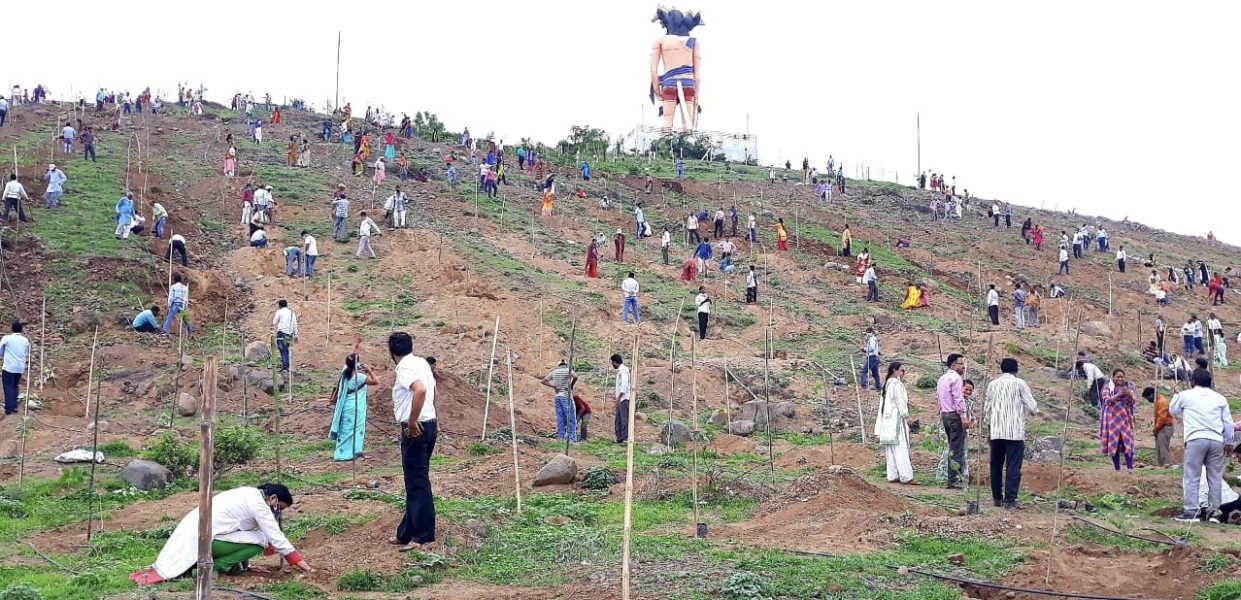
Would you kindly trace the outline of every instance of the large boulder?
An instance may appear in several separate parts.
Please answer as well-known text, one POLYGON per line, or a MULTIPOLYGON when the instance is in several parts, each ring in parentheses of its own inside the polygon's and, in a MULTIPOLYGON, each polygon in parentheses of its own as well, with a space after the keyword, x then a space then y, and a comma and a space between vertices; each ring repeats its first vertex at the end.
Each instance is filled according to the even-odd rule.
POLYGON ((719 426, 724 426, 727 422, 727 414, 722 410, 717 410, 713 411, 709 417, 707 422, 712 425, 719 426))
POLYGON ((731 434, 741 436, 747 436, 753 433, 756 428, 754 421, 750 420, 737 420, 729 424, 728 431, 731 434))
POLYGON ((557 484, 572 484, 576 477, 578 466, 575 460, 565 454, 559 454, 537 472, 533 485, 538 486, 557 484))
POLYGON ((183 392, 178 395, 177 406, 176 406, 178 414, 183 417, 190 417, 198 413, 199 405, 198 401, 194 396, 183 392))
POLYGON ((1093 337, 1110 337, 1112 333, 1109 325, 1101 321, 1089 321, 1081 325, 1081 332, 1086 335, 1093 337))
POLYGON ((688 443, 693 438, 689 429, 685 424, 678 421, 670 421, 661 426, 661 441, 665 444, 671 446, 678 444, 688 443))
POLYGON ((144 491, 162 488, 172 483, 173 475, 168 469, 158 463, 141 459, 136 459, 129 462, 121 471, 120 475, 121 479, 131 484, 136 488, 144 491))
POLYGON ((248 362, 257 363, 270 359, 271 355, 271 351, 269 343, 265 341, 257 340, 247 344, 244 351, 245 357, 248 362))
POLYGON ((647 454, 655 456, 661 456, 673 452, 672 448, 666 445, 659 443, 654 443, 646 450, 647 454))
POLYGON ((785 418, 794 418, 796 411, 794 403, 785 401, 787 402, 782 402, 775 406, 775 410, 776 414, 785 418))
POLYGON ((759 400, 753 400, 743 404, 737 411, 734 416, 734 421, 752 421, 756 427, 763 428, 767 426, 769 419, 774 423, 780 416, 775 406, 769 407, 767 402, 759 400))

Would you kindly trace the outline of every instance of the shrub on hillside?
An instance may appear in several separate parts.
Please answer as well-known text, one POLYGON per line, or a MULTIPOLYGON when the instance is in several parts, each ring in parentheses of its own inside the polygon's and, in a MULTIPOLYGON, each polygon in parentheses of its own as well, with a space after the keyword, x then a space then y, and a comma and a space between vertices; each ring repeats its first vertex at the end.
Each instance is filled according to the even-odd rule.
POLYGON ((37 590, 27 584, 21 583, 11 585, 0 591, 0 600, 43 600, 42 594, 37 590))
POLYGON ((597 491, 602 491, 608 489, 617 482, 616 477, 609 468, 603 465, 596 465, 586 470, 582 480, 582 487, 586 489, 597 491))
MULTIPOLYGON (((262 434, 257 428, 235 425, 222 427, 215 433, 214 454, 214 473, 218 475, 248 463, 256 457, 262 443, 262 434)), ((164 431, 154 444, 143 454, 143 458, 159 463, 170 470, 176 478, 196 474, 199 464, 199 447, 197 443, 182 441, 174 431, 164 431)))
POLYGON ((936 377, 928 375, 925 375, 918 378, 915 384, 916 389, 931 389, 936 387, 938 382, 936 377))

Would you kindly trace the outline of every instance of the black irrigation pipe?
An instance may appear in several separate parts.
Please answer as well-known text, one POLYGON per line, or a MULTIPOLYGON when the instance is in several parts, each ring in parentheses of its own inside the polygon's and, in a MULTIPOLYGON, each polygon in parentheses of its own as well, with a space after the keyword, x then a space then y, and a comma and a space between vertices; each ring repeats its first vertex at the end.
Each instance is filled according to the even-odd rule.
POLYGON ((1129 538, 1153 544, 1160 544, 1178 547, 1182 547, 1187 545, 1187 541, 1183 538, 1178 540, 1157 531, 1156 532, 1168 537, 1171 541, 1147 538, 1126 533, 1099 524, 1078 516, 1072 516, 1073 519, 1107 532, 1129 538))
POLYGON ((234 588, 218 586, 213 586, 213 590, 228 592, 261 600, 275 600, 273 597, 264 595, 246 590, 234 588))
MULTIPOLYGON (((971 586, 987 588, 1010 592, 1087 600, 1140 600, 1135 598, 1077 593, 1073 592, 1060 592, 1052 590, 1042 590, 1005 586, 987 582, 926 572, 912 568, 907 568, 907 572, 946 581, 950 581, 971 586)), ((892 569, 898 570, 902 567, 887 565, 892 569)))

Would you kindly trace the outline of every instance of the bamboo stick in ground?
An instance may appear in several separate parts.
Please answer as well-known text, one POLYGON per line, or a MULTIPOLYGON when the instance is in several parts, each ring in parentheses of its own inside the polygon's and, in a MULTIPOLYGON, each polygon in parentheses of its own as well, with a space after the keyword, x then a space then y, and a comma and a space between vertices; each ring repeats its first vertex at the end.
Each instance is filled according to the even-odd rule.
POLYGON ((854 385, 857 408, 861 430, 862 444, 866 444, 866 428, 862 406, 856 367, 854 357, 850 354, 850 362, 854 385))
POLYGON ((218 359, 209 355, 205 360, 202 379, 203 399, 201 410, 199 476, 198 564, 196 586, 197 598, 211 598, 211 582, 214 564, 211 549, 213 540, 212 519, 213 471, 214 463, 214 434, 213 425, 215 414, 218 359))
POLYGON ((497 315, 493 332, 493 342, 488 367, 484 410, 480 437, 480 441, 485 441, 487 433, 487 422, 489 415, 489 410, 492 384, 492 380, 494 372, 495 357, 498 340, 498 332, 500 321, 499 315, 497 315))
POLYGON ((669 366, 671 378, 671 391, 668 400, 668 421, 673 420, 673 406, 675 395, 675 384, 676 380, 675 359, 676 340, 678 336, 681 317, 685 300, 682 299, 672 326, 673 328, 672 337, 669 350, 669 366))
POLYGON ((634 443, 635 433, 634 428, 636 408, 636 377, 638 352, 640 341, 640 333, 634 335, 630 379, 630 388, 627 417, 629 432, 626 451, 627 466, 626 471, 625 501, 623 521, 622 582, 622 600, 629 600, 631 596, 631 569, 630 565, 631 553, 634 453, 634 443))
MULTIPOLYGON (((1060 511, 1058 507, 1053 514, 1053 527, 1050 540, 1045 578, 1045 584, 1049 584, 1052 568, 1053 556, 1056 549, 1056 541, 1058 534, 1058 518, 1060 511)), ((1073 385, 1076 375, 1075 371, 1070 374, 1068 381, 1065 412, 1065 419, 1061 439, 1066 441, 1069 427, 1073 400, 1073 385)), ((1069 447, 1066 443, 1060 453, 1059 469, 1055 499, 1057 503, 1061 497, 1065 461, 1069 447)), ((1076 354, 1080 340, 1082 312, 1079 310, 1077 321, 1077 335, 1074 342, 1074 354, 1076 354)))
POLYGON ((520 467, 518 459, 517 439, 515 419, 515 412, 513 388, 512 367, 512 356, 511 349, 506 347, 506 359, 508 371, 508 384, 507 388, 509 400, 510 434, 512 446, 515 484, 516 511, 519 516, 522 512, 521 488, 520 467))
MULTIPOLYGON (((571 330, 568 364, 570 378, 569 383, 569 410, 576 412, 576 406, 573 400, 573 370, 577 315, 576 317, 576 309, 571 330)), ((575 437, 571 431, 566 431, 564 441, 564 453, 567 457, 570 452, 570 438, 575 437)), ((576 427, 577 424, 576 419, 571 420, 576 427)), ((567 423, 570 420, 566 419, 567 423)))
MULTIPOLYGON (((698 433, 699 425, 697 383, 696 346, 696 338, 691 335, 691 359, 692 385, 692 419, 693 427, 690 440, 692 452, 691 469, 691 496, 693 504, 694 524, 696 528, 701 521, 699 510, 698 489, 698 433)), ((671 433, 671 427, 668 432, 671 433)))
MULTIPOLYGON (((98 428, 101 399, 102 377, 100 377, 96 389, 96 395, 92 428, 92 435, 91 466, 88 484, 89 499, 88 504, 88 516, 86 537, 88 542, 91 540, 94 516, 95 496, 95 473, 98 462, 96 458, 98 454, 98 428)), ((89 397, 90 390, 88 378, 88 385, 87 396, 89 397)))

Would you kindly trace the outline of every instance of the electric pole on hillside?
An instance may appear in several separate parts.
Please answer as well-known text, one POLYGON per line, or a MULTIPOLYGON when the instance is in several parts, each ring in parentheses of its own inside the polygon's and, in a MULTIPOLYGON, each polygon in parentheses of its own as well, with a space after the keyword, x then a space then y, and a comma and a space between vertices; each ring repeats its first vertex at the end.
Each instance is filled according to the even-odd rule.
POLYGON ((336 61, 336 75, 335 98, 335 104, 334 109, 339 108, 339 86, 340 64, 341 35, 341 31, 338 30, 337 60, 336 61))
POLYGON ((915 176, 915 180, 919 180, 922 172, 920 166, 920 112, 917 115, 917 123, 916 127, 917 133, 917 170, 915 176))

